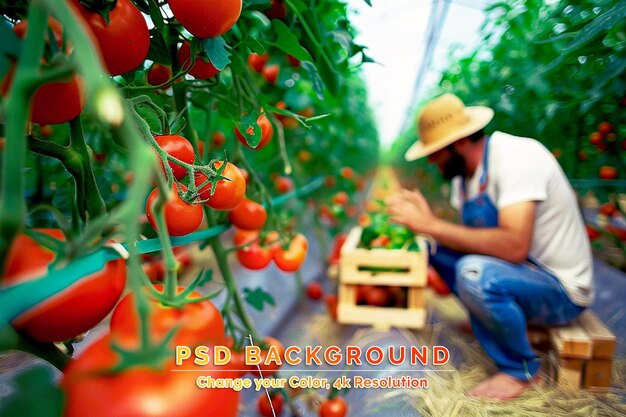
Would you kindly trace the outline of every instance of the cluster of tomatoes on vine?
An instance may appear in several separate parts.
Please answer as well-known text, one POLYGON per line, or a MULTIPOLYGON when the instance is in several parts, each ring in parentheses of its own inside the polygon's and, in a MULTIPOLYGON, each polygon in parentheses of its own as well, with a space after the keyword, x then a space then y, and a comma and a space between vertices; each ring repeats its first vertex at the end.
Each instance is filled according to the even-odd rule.
MULTIPOLYGON (((617 133, 613 124, 607 121, 604 121, 598 124, 597 130, 592 133, 589 138, 590 143, 600 152, 605 152, 609 155, 612 155, 618 157, 620 152, 626 151, 626 139, 619 140, 617 133)), ((598 174, 599 178, 606 180, 610 180, 617 179, 619 175, 616 167, 612 165, 602 165, 599 169, 598 174)), ((582 149, 578 156, 581 161, 587 160, 587 155, 582 149)))

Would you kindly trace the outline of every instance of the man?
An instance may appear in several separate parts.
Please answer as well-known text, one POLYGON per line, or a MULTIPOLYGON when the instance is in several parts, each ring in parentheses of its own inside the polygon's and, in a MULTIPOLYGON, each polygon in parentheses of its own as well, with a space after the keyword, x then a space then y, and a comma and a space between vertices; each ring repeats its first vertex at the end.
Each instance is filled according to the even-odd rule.
POLYGON ((558 163, 549 151, 536 140, 495 132, 490 136, 484 136, 483 129, 493 117, 493 110, 486 107, 466 107, 457 96, 446 94, 428 103, 421 112, 418 121, 419 140, 406 153, 405 158, 410 161, 427 156, 429 162, 437 165, 444 178, 452 180, 451 203, 461 214, 462 226, 434 217, 425 198, 417 191, 402 190, 401 194, 388 199, 388 210, 393 221, 407 226, 417 233, 428 234, 438 242, 437 252, 430 261, 468 310, 473 331, 486 353, 496 362, 499 372, 473 389, 469 395, 497 399, 508 399, 516 397, 537 380, 540 364, 529 343, 526 331, 527 324, 546 325, 561 325, 572 320, 591 304, 593 297, 592 257, 589 243, 574 193, 558 163))

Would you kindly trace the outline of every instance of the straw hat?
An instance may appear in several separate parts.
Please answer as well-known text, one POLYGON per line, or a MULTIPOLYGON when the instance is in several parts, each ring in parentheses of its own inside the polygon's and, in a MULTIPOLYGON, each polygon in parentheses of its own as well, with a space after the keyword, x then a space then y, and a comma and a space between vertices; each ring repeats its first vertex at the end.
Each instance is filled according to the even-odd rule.
POLYGON ((485 127, 493 119, 494 112, 491 108, 480 106, 465 107, 464 103, 454 94, 445 94, 428 103, 422 110, 418 118, 418 132, 419 140, 408 149, 405 155, 406 160, 411 161, 431 154, 462 138, 466 137, 485 127))

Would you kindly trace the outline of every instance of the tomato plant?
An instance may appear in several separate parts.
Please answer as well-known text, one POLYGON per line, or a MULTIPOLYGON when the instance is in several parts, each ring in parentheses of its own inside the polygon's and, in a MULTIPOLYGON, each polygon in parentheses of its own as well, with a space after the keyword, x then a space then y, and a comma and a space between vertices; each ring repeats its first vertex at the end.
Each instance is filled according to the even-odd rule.
POLYGON ((240 16, 242 8, 242 0, 225 0, 217 2, 212 2, 209 8, 204 0, 170 0, 168 3, 175 17, 182 26, 195 36, 202 38, 213 38, 224 34, 233 26, 240 16))
POLYGON ((191 57, 191 49, 188 42, 184 42, 178 52, 178 59, 179 63, 182 67, 182 69, 188 71, 188 73, 199 79, 207 79, 211 78, 220 72, 208 59, 205 54, 196 54, 192 60, 191 57))

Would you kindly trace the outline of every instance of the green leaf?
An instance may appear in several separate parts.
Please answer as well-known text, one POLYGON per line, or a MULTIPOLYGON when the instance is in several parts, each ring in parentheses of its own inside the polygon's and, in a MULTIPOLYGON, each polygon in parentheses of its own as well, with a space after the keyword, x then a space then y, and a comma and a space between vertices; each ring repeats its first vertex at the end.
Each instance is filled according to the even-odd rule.
POLYGON ((372 5, 371 0, 364 0, 364 1, 368 6, 372 7, 372 5))
POLYGON ((268 5, 268 7, 271 3, 271 0, 244 0, 243 3, 243 8, 245 9, 252 6, 261 5, 268 5))
POLYGON ((30 368, 15 378, 15 385, 16 392, 4 401, 0 409, 0 415, 3 417, 60 417, 62 412, 64 400, 63 392, 54 384, 53 375, 49 367, 38 365, 30 368))
POLYGON ((246 288, 243 291, 245 301, 254 308, 259 311, 263 311, 266 303, 272 306, 276 305, 275 301, 271 295, 263 290, 260 286, 253 290, 246 288))
POLYGON ((263 44, 256 39, 252 37, 249 36, 245 38, 244 39, 241 43, 243 46, 247 46, 251 51, 258 54, 259 55, 261 55, 265 52, 265 48, 263 44))
POLYGON ((171 59, 169 53, 168 54, 169 49, 165 40, 161 32, 155 28, 150 30, 150 45, 147 57, 147 59, 157 62, 164 65, 171 65, 171 59))
POLYGON ((231 63, 230 57, 231 55, 230 50, 231 48, 221 36, 213 38, 203 39, 202 42, 204 49, 209 59, 215 68, 221 71, 231 63))
POLYGON ((626 18, 626 2, 620 1, 616 6, 594 19, 581 30, 574 40, 571 41, 568 45, 563 48, 563 52, 568 52, 576 49, 586 44, 594 39, 602 33, 606 32, 614 26, 621 22, 622 19, 626 18))
POLYGON ((257 147, 261 140, 261 136, 262 132, 260 127, 258 126, 257 121, 259 114, 258 112, 253 112, 243 116, 240 121, 236 123, 236 126, 239 131, 245 138, 248 145, 253 148, 257 147))
POLYGON ((324 85, 315 65, 311 62, 303 61, 305 62, 301 62, 301 66, 307 73, 313 85, 314 90, 317 96, 320 100, 323 99, 323 95, 324 85))
POLYGON ((312 58, 309 52, 303 47, 301 45, 296 37, 290 29, 285 24, 285 23, 277 19, 272 19, 272 26, 277 36, 276 46, 285 52, 291 55, 301 61, 312 61, 312 58))
POLYGON ((0 53, 14 57, 18 57, 20 54, 22 41, 16 34, 13 30, 12 27, 6 20, 2 19, 0 23, 0 39, 2 39, 2 42, 0 42, 0 53))

